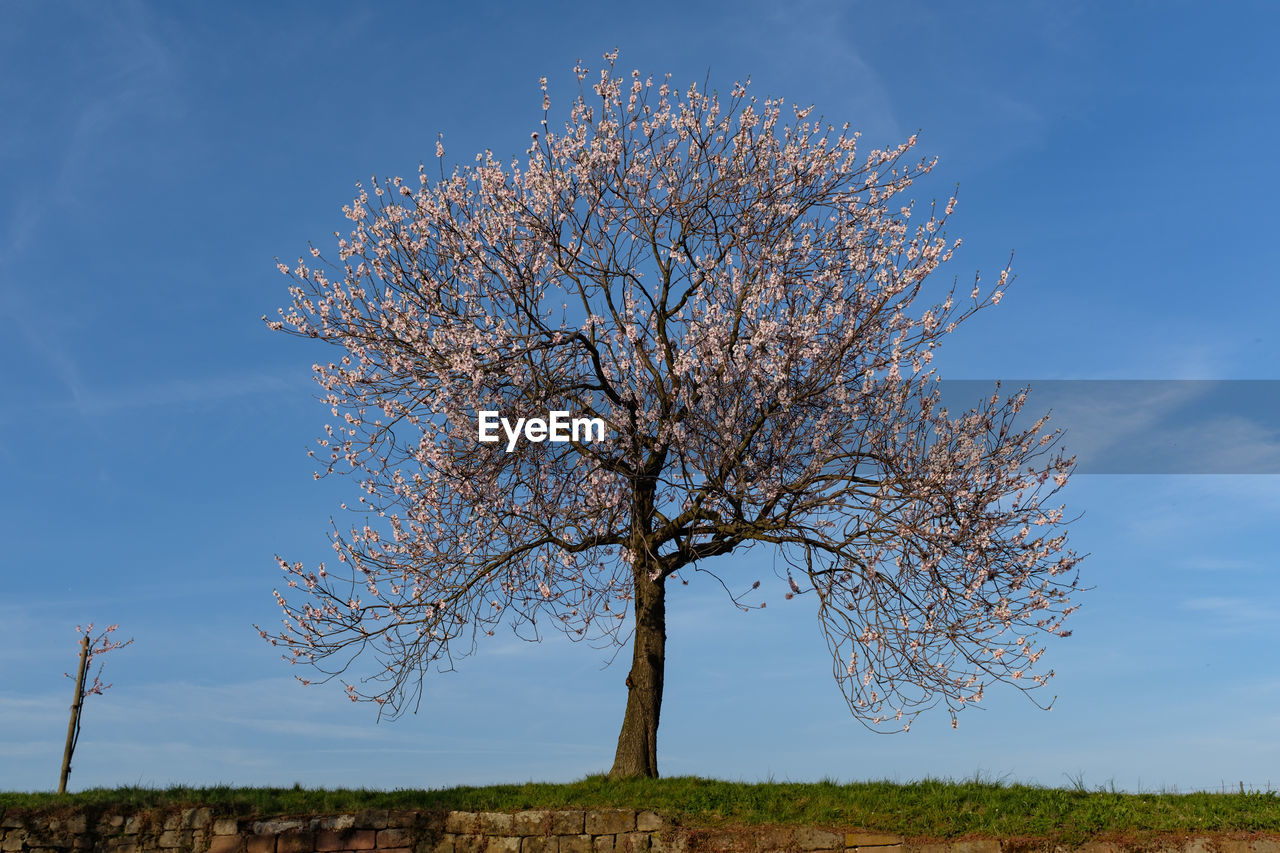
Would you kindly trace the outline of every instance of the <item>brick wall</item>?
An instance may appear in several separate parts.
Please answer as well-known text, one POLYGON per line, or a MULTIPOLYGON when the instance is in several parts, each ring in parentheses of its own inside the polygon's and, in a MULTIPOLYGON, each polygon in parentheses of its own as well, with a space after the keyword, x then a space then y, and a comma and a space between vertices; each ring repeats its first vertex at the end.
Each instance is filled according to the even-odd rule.
POLYGON ((1245 834, 1154 839, 1132 844, 1092 841, 1075 851, 1032 839, 996 840, 917 841, 886 833, 775 826, 700 828, 673 825, 654 812, 626 809, 521 811, 514 813, 368 810, 351 814, 297 817, 239 818, 220 816, 208 807, 129 814, 119 810, 87 808, 59 812, 12 809, 0 813, 0 853, 312 853, 719 853, 781 853, 1035 853, 1130 853, 1280 853, 1280 839, 1245 834))

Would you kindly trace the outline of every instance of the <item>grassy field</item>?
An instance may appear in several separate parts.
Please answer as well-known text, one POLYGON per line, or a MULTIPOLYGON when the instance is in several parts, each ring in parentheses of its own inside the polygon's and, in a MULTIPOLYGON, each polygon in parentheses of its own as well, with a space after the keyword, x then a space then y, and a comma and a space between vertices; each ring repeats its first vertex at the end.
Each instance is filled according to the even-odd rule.
POLYGON ((568 784, 536 783, 424 790, 396 790, 209 787, 95 789, 61 796, 51 793, 0 793, 0 806, 60 810, 80 805, 122 811, 151 808, 208 805, 221 814, 243 816, 347 812, 368 808, 514 811, 531 808, 582 807, 627 807, 652 809, 684 825, 801 824, 878 829, 916 837, 951 838, 967 836, 1052 838, 1071 843, 1094 837, 1177 833, 1280 832, 1280 795, 1273 791, 1130 794, 1107 790, 1041 788, 979 780, 964 782, 929 780, 912 783, 738 783, 690 777, 612 782, 601 775, 568 784))

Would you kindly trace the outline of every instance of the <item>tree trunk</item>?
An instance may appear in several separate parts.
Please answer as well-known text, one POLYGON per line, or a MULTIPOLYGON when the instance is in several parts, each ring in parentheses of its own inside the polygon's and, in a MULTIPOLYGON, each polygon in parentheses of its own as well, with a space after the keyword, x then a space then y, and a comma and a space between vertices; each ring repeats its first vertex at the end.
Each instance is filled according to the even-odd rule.
POLYGON ((86 634, 81 638, 78 668, 75 690, 61 769, 58 793, 64 795, 71 767, 72 755, 78 739, 80 714, 85 696, 84 691, 90 641, 90 635, 86 634))
POLYGON ((635 584, 635 627, 632 666, 627 678, 628 697, 614 763, 609 775, 611 779, 640 776, 658 778, 656 740, 662 696, 665 654, 665 579, 649 581, 647 566, 637 562, 635 584))

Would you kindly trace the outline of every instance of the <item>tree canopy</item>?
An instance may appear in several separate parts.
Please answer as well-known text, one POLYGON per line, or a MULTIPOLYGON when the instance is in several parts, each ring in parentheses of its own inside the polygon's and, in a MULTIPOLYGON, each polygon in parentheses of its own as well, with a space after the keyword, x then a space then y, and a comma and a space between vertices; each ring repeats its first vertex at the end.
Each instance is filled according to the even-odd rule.
POLYGON ((904 193, 937 162, 911 158, 917 139, 859 154, 857 134, 776 99, 758 100, 736 82, 727 96, 617 70, 615 51, 595 78, 578 63, 579 88, 562 131, 551 131, 546 79, 542 79, 543 119, 523 155, 504 163, 488 152, 448 171, 441 140, 434 172, 421 166, 416 180, 373 180, 344 211, 354 225, 331 264, 316 250, 290 267, 292 303, 269 327, 335 345, 341 353, 313 368, 333 415, 318 455, 325 473, 351 474, 359 480, 358 521, 330 533, 337 563, 309 568, 277 557, 292 589, 277 593, 284 627, 261 634, 329 677, 343 674, 361 652, 377 661, 346 690, 395 714, 416 705, 428 669, 450 667, 505 622, 529 639, 551 624, 573 637, 634 638, 627 706, 613 773, 657 775, 656 743, 665 653, 666 579, 752 544, 772 547, 785 559, 787 590, 813 599, 853 716, 875 729, 907 729, 920 711, 941 702, 955 715, 997 680, 1031 691, 1053 675, 1037 669, 1047 633, 1064 635, 1080 559, 1067 549, 1063 508, 1047 505, 1072 469, 1042 418, 1026 430, 1013 428, 1028 391, 991 397, 955 417, 941 406, 931 359, 942 338, 975 312, 996 305, 1012 282, 1008 265, 990 286, 926 288, 927 279, 960 245, 943 234, 954 196, 914 223, 904 193), (560 411, 604 421, 606 440, 480 442, 476 425, 485 410, 528 419, 560 411))

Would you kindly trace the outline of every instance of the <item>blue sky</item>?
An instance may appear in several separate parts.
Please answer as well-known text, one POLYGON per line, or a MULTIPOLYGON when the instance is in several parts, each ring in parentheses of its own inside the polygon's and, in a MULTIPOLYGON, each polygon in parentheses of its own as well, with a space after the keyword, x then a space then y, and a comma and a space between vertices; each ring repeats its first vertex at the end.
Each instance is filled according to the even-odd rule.
MULTIPOLYGON (((538 77, 548 76, 555 109, 568 103, 574 62, 620 47, 620 66, 725 88, 749 74, 755 94, 787 97, 861 129, 868 145, 896 144, 919 129, 921 150, 941 157, 921 202, 961 186, 951 229, 966 245, 945 275, 995 274, 1013 249, 1018 279, 1007 298, 948 338, 937 364, 946 379, 1276 379, 1279 244, 1274 235, 1280 78, 1269 55, 1278 12, 1270 4, 1153 2, 1039 3, 645 3, 643 14, 612 4, 281 4, 9 3, 0 35, 0 391, 0 790, 46 790, 56 785, 80 622, 115 623, 136 643, 105 658, 109 692, 89 698, 70 787, 218 783, 398 787, 577 778, 609 768, 625 698, 624 666, 601 667, 609 653, 554 637, 536 646, 499 634, 454 674, 430 678, 420 714, 377 725, 372 707, 348 703, 338 685, 305 688, 249 626, 276 620, 274 552, 312 564, 330 554, 324 532, 354 483, 313 479, 309 450, 328 411, 312 399, 316 346, 267 331, 260 321, 288 299, 273 260, 331 244, 357 179, 414 172, 442 131, 451 157, 521 152, 541 116, 538 77)), ((716 584, 699 575, 671 595, 667 684, 658 752, 662 772, 742 779, 988 777, 1060 786, 1071 778, 1133 790, 1280 787, 1280 669, 1270 653, 1280 612, 1274 520, 1280 512, 1277 475, 1079 474, 1065 492, 1085 581, 1094 585, 1068 639, 1050 645, 1055 708, 1044 713, 1012 689, 995 689, 952 730, 945 712, 923 716, 907 735, 871 735, 847 713, 808 599, 784 602, 766 550, 720 558, 715 568, 737 578, 762 577, 768 610, 736 613, 716 584)), ((1260 458, 1277 458, 1277 431, 1268 423, 1224 434, 1260 458)), ((1137 404, 1095 413, 1102 425, 1143 419, 1137 404)))

